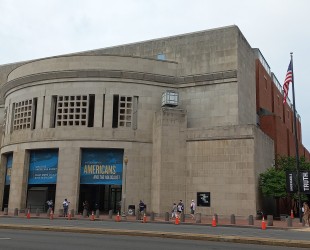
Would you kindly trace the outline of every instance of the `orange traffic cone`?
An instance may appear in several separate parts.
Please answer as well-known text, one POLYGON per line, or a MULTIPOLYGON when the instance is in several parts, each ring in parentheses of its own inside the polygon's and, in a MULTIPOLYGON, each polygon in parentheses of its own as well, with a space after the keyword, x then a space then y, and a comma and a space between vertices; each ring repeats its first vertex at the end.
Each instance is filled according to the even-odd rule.
POLYGON ((179 218, 180 217, 176 216, 175 221, 175 225, 178 225, 180 223, 179 218))
POLYGON ((115 221, 118 222, 120 222, 120 216, 118 211, 115 221))
POLYGON ((264 219, 264 217, 263 217, 261 226, 262 230, 266 230, 266 223, 264 219))
POLYGON ((216 224, 216 220, 215 215, 213 215, 212 220, 212 227, 216 227, 217 225, 216 224))
POLYGON ((291 211, 291 215, 290 216, 293 220, 294 218, 294 214, 292 209, 291 211))
POLYGON ((144 212, 143 221, 141 222, 146 223, 147 222, 147 218, 145 213, 144 212))
POLYGON ((30 219, 30 210, 28 209, 27 215, 27 219, 30 219))
POLYGON ((93 210, 91 216, 90 220, 93 221, 94 221, 94 212, 93 210))
POLYGON ((50 220, 53 220, 53 210, 51 208, 50 215, 50 220))
POLYGON ((70 212, 69 210, 67 219, 70 220, 71 220, 72 215, 71 217, 71 210, 70 212))

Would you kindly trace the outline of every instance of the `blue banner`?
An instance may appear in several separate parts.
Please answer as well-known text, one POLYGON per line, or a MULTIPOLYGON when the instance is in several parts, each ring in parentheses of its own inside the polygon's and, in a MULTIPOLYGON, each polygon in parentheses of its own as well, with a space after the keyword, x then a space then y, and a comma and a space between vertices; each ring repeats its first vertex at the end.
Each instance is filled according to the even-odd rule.
POLYGON ((34 150, 36 151, 31 151, 30 156, 29 171, 28 184, 56 184, 57 178, 58 156, 58 151, 56 150, 34 150))
POLYGON ((98 184, 121 185, 122 183, 123 155, 123 149, 83 149, 82 152, 81 168, 80 175, 80 184, 98 184))
POLYGON ((6 172, 5 183, 5 185, 10 185, 11 177, 12 164, 13 158, 13 153, 9 153, 11 154, 7 154, 6 172))

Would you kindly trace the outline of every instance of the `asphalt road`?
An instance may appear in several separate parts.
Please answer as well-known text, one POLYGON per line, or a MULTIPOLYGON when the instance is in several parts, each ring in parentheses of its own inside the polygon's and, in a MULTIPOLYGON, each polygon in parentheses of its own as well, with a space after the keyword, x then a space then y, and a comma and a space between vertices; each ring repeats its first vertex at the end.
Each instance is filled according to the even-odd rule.
POLYGON ((0 250, 43 250, 53 250, 58 249, 75 250, 102 249, 143 250, 147 249, 148 250, 193 250, 191 249, 200 250, 212 249, 249 250, 247 249, 256 250, 266 249, 275 250, 289 250, 298 249, 300 248, 265 246, 244 244, 206 241, 158 238, 142 237, 104 235, 90 234, 83 234, 60 232, 48 232, 16 230, 0 229, 0 250))

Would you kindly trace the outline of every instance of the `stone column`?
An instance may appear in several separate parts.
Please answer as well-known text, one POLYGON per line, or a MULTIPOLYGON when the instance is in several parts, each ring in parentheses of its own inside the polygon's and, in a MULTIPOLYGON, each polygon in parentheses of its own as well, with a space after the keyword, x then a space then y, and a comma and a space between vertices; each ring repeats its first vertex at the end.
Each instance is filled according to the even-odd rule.
POLYGON ((4 191, 5 183, 6 165, 7 161, 6 157, 2 154, 1 156, 0 169, 0 184, 1 182, 0 189, 0 207, 1 209, 3 205, 3 201, 4 191))
POLYGON ((94 127, 98 127, 102 128, 104 119, 103 121, 104 101, 104 94, 102 93, 100 94, 96 94, 95 97, 95 102, 94 119, 94 127))
POLYGON ((70 203, 69 208, 70 209, 78 210, 79 189, 80 181, 80 148, 73 148, 59 148, 58 162, 57 183, 56 189, 55 208, 55 212, 63 208, 62 203, 66 197, 70 203))
POLYGON ((24 150, 19 150, 21 151, 15 151, 13 154, 13 160, 11 174, 10 190, 9 197, 9 203, 8 207, 9 209, 9 213, 13 213, 15 208, 22 209, 26 208, 27 188, 28 181, 29 163, 29 154, 28 152, 24 150))

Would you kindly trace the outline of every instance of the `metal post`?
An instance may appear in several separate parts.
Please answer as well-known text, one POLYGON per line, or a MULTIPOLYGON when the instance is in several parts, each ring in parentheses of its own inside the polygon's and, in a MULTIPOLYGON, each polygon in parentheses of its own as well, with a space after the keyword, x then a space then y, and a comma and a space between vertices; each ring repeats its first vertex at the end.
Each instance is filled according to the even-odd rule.
POLYGON ((126 155, 124 158, 125 167, 124 165, 123 172, 123 177, 122 194, 122 208, 121 206, 122 216, 125 217, 126 217, 126 207, 125 209, 126 203, 126 175, 128 159, 126 155))
POLYGON ((300 181, 299 175, 300 171, 299 160, 299 155, 298 142, 297 133, 296 114, 295 98, 294 81, 293 59, 293 54, 291 51, 290 56, 291 54, 291 60, 292 78, 292 89, 293 101, 294 121, 293 125, 295 138, 295 143, 296 157, 296 161, 297 179, 298 196, 299 210, 299 215, 300 223, 302 223, 302 212, 301 193, 300 186, 299 179, 300 181))

